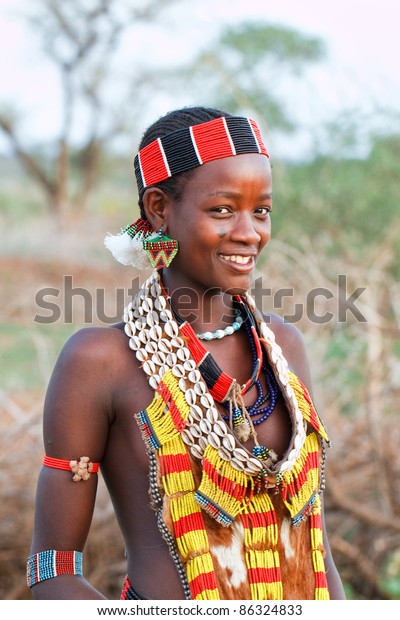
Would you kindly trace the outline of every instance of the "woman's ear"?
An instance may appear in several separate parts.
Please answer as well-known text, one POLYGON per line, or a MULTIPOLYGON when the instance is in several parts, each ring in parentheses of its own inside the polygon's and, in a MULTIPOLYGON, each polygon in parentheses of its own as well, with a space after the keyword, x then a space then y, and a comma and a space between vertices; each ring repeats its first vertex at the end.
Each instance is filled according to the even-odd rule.
POLYGON ((143 207, 147 218, 155 230, 159 230, 161 228, 165 231, 167 225, 169 209, 171 205, 171 201, 168 195, 162 190, 156 187, 150 187, 145 192, 143 196, 143 207))

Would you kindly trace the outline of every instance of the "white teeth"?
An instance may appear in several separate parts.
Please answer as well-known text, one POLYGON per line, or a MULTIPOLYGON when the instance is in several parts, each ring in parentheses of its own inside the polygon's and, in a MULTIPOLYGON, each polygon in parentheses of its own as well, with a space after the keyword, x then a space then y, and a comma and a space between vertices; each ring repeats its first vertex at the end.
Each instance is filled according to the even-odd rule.
POLYGON ((252 258, 251 256, 231 255, 221 255, 223 259, 229 261, 241 264, 247 264, 251 262, 252 258))

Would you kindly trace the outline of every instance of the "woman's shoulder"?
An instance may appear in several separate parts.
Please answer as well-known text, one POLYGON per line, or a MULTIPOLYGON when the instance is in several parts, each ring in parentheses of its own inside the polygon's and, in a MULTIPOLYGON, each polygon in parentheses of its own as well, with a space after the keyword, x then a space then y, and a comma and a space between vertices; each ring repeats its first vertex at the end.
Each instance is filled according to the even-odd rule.
POLYGON ((278 315, 274 314, 264 315, 264 320, 275 336, 276 343, 280 346, 289 366, 290 370, 299 377, 299 378, 308 388, 311 392, 311 381, 310 372, 304 336, 298 327, 292 323, 290 323, 278 315))
POLYGON ((135 371, 136 365, 131 363, 133 353, 129 346, 129 340, 124 331, 123 323, 110 326, 93 326, 80 328, 64 343, 55 365, 56 376, 73 376, 78 374, 81 378, 90 377, 95 377, 98 382, 115 380, 120 374, 125 372, 128 366, 131 373, 135 371))
POLYGON ((105 326, 93 326, 80 328, 75 333, 71 335, 62 348, 61 355, 67 358, 72 358, 93 361, 100 360, 104 357, 108 358, 123 353, 128 345, 128 339, 124 332, 124 325, 121 323, 115 325, 105 326))

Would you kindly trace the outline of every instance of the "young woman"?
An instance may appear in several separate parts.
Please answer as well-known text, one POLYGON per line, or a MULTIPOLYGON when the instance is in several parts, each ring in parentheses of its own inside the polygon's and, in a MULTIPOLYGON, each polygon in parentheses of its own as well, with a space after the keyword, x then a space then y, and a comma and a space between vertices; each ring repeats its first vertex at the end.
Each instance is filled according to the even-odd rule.
POLYGON ((256 123, 250 119, 231 116, 218 110, 194 107, 171 112, 151 126, 143 137, 135 163, 141 218, 114 237, 106 237, 106 244, 120 262, 137 266, 147 259, 155 269, 126 310, 123 323, 107 328, 89 328, 78 331, 66 344, 55 367, 47 393, 44 416, 45 459, 38 486, 34 536, 28 566, 28 582, 36 599, 80 599, 103 598, 82 576, 82 553, 91 523, 99 466, 107 485, 127 549, 127 576, 121 599, 218 599, 291 600, 344 598, 341 582, 333 563, 325 531, 322 502, 326 432, 310 398, 310 376, 302 339, 297 329, 276 316, 262 317, 249 294, 256 261, 271 235, 272 182, 269 156, 256 123))

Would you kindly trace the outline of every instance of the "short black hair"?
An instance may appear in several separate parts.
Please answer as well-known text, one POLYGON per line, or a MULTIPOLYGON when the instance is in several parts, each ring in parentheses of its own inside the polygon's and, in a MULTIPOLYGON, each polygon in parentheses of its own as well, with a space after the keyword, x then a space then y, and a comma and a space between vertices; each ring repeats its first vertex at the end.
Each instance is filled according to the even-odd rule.
MULTIPOLYGON (((174 110, 161 117, 150 126, 144 133, 139 146, 140 150, 158 138, 161 138, 174 131, 213 120, 222 117, 229 117, 232 115, 218 109, 200 106, 189 106, 180 109, 174 110)), ((192 169, 172 176, 168 179, 152 185, 149 187, 158 187, 170 195, 174 201, 179 201, 185 184, 196 169, 192 169)), ((139 200, 140 214, 142 218, 146 219, 143 206, 143 196, 148 186, 139 193, 139 200)))

